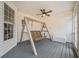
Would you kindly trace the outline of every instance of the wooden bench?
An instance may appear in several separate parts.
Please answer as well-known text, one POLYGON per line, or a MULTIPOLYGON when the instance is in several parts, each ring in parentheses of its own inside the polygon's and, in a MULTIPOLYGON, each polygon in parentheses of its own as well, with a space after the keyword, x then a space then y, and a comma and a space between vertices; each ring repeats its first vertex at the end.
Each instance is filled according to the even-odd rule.
POLYGON ((42 36, 40 31, 31 31, 31 36, 32 34, 33 41, 37 41, 42 40, 42 36))

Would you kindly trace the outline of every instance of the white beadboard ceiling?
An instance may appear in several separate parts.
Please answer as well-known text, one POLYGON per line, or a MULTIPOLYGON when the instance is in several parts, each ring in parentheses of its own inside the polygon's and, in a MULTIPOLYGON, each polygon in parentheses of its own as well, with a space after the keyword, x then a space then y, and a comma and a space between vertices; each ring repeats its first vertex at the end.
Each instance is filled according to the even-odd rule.
POLYGON ((13 1, 13 3, 18 9, 20 11, 29 15, 31 15, 38 18, 42 18, 39 16, 35 14, 41 13, 40 10, 40 8, 43 8, 47 10, 48 11, 49 10, 53 10, 53 12, 49 14, 51 14, 51 16, 52 16, 57 13, 60 13, 64 11, 69 11, 67 10, 71 11, 73 6, 74 2, 70 1, 13 1))

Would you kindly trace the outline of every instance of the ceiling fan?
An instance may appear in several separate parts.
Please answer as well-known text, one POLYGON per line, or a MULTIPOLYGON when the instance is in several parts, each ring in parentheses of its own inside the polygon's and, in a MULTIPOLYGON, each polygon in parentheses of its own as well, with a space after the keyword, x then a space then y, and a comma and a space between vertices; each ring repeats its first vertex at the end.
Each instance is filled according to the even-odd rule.
POLYGON ((41 9, 39 10, 43 13, 39 14, 36 15, 41 15, 41 17, 47 16, 51 16, 47 13, 51 13, 53 11, 51 10, 50 10, 46 12, 45 9, 41 9))

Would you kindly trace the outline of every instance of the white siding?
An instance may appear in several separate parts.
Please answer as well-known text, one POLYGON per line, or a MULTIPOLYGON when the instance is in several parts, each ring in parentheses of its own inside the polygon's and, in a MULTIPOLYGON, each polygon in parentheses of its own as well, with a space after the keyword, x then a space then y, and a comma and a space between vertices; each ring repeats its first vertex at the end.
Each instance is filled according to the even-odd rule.
POLYGON ((15 6, 10 2, 6 2, 9 6, 15 10, 15 18, 14 31, 14 37, 15 38, 4 41, 4 13, 3 12, 4 8, 3 3, 5 3, 0 1, 0 57, 4 55, 6 53, 12 48, 16 45, 17 45, 17 25, 16 27, 17 23, 16 24, 17 20, 16 17, 17 19, 17 10, 15 6))

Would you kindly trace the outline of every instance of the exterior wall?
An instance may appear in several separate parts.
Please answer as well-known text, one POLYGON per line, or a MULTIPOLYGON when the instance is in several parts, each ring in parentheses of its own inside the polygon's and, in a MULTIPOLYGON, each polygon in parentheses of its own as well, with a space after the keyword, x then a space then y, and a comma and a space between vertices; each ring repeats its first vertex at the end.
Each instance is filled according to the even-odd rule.
POLYGON ((54 41, 64 42, 62 43, 68 42, 72 42, 71 38, 72 34, 72 12, 68 10, 69 11, 64 11, 60 13, 58 13, 52 16, 53 17, 49 16, 51 17, 45 19, 46 24, 51 35, 51 38, 52 36, 54 41))
MULTIPOLYGON (((24 19, 24 16, 27 15, 19 11, 18 11, 17 15, 18 14, 17 18, 18 18, 17 23, 17 27, 18 33, 17 31, 18 36, 17 34, 18 37, 17 42, 20 42, 21 35, 22 25, 21 21, 24 19)), ((28 40, 29 39, 28 34, 29 33, 25 33, 24 32, 22 41, 28 40)), ((27 30, 23 30, 26 32, 27 32, 27 30)))
POLYGON ((0 1, 0 58, 2 56, 15 46, 17 45, 17 10, 15 6, 10 2, 4 2, 7 4, 12 8, 15 10, 15 18, 14 31, 14 37, 15 38, 4 41, 4 14, 3 9, 4 11, 4 5, 3 4, 5 3, 0 1))

